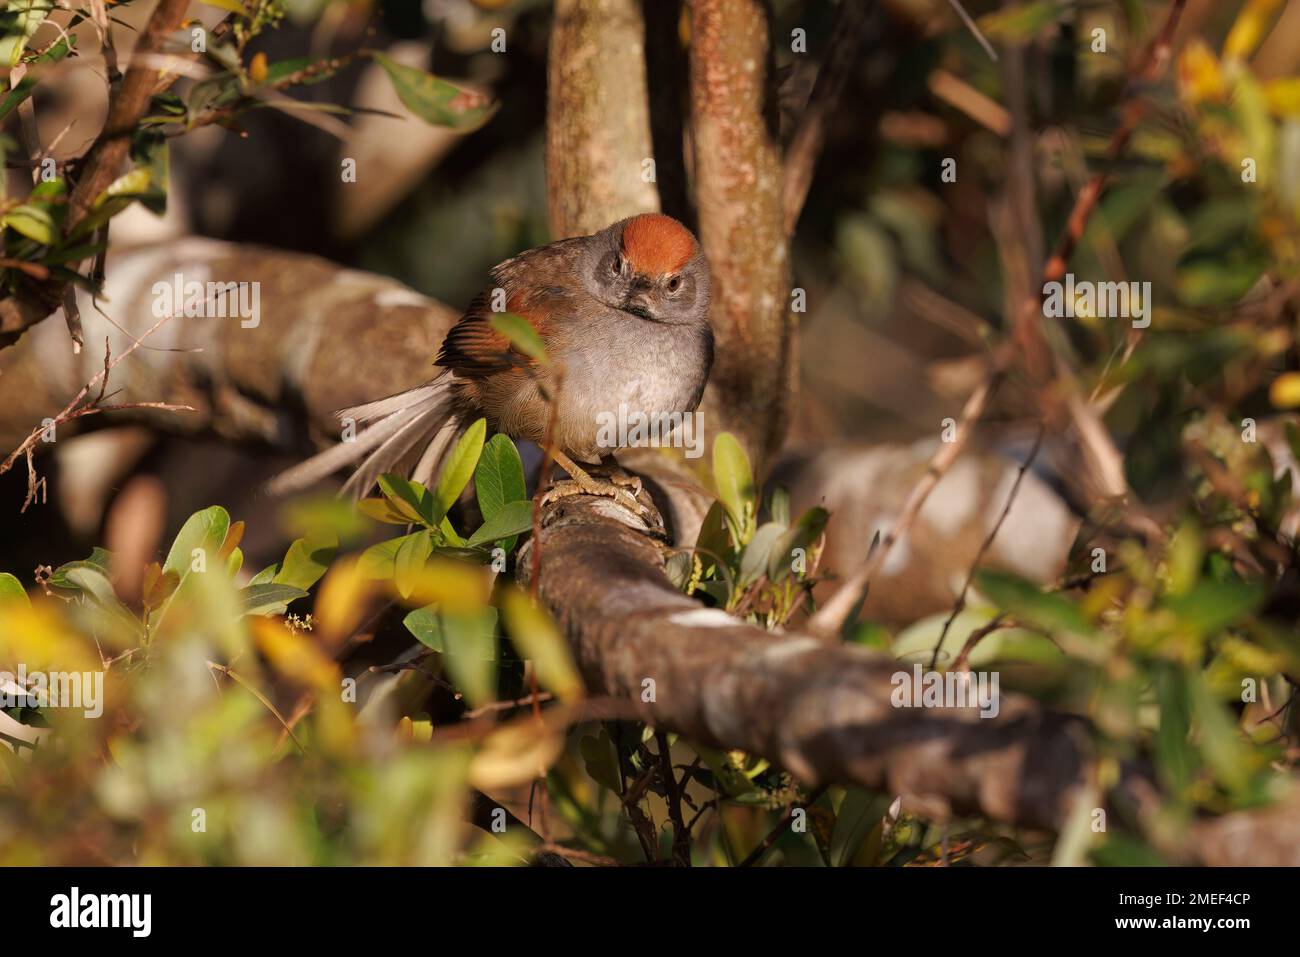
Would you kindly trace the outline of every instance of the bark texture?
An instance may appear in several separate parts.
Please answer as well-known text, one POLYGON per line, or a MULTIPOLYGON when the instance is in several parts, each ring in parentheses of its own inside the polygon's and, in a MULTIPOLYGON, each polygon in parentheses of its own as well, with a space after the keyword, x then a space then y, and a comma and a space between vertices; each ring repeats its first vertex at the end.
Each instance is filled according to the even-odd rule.
MULTIPOLYGON (((629 701, 645 722, 710 746, 741 749, 775 760, 806 782, 854 784, 900 796, 906 809, 933 820, 971 813, 1009 824, 1059 831, 1081 801, 1094 802, 1089 728, 1082 718, 1043 709, 1030 699, 1004 693, 997 717, 981 719, 974 709, 905 709, 892 706, 890 677, 904 665, 884 654, 786 633, 772 634, 691 600, 668 582, 656 517, 642 521, 609 500, 574 495, 550 503, 542 516, 539 593, 563 627, 590 693, 629 701)), ((1163 848, 1171 860, 1212 865, 1300 865, 1300 841, 1287 840, 1300 826, 1300 787, 1273 807, 1201 819, 1191 826, 1191 842, 1163 848)), ((1122 788, 1144 815, 1159 806, 1150 777, 1139 766, 1126 768, 1122 788)), ((530 541, 516 566, 525 580, 531 567, 530 541)))
POLYGON ((644 164, 654 159, 647 93, 645 58, 645 29, 638 0, 556 0, 548 63, 547 166, 550 226, 555 239, 592 233, 623 217, 660 210, 657 189, 644 164))
POLYGON ((421 383, 430 376, 438 346, 458 313, 392 280, 343 268, 316 257, 196 239, 110 256, 106 296, 97 309, 87 296, 79 300, 87 347, 75 356, 62 323, 40 323, 13 347, 0 351, 0 448, 13 449, 44 417, 56 414, 103 365, 105 340, 116 356, 156 321, 154 284, 180 281, 259 283, 257 325, 245 327, 239 318, 171 318, 109 377, 116 402, 158 401, 195 406, 196 413, 138 412, 100 416, 102 426, 138 418, 169 432, 203 433, 309 451, 313 440, 338 440, 334 410, 421 383))
MULTIPOLYGON (((974 709, 897 709, 891 704, 891 676, 904 666, 885 655, 793 634, 771 634, 714 609, 706 609, 673 587, 663 572, 664 554, 661 544, 619 507, 603 500, 572 496, 547 508, 541 533, 540 594, 564 628, 591 693, 633 701, 645 722, 715 747, 738 748, 773 759, 808 783, 852 783, 902 796, 906 807, 922 816, 940 818, 971 812, 999 821, 1057 829, 1083 784, 1088 739, 1079 719, 1043 711, 1027 699, 1005 695, 997 718, 981 719, 974 709), (648 680, 653 681, 654 701, 642 701, 648 680)), ((526 554, 517 563, 524 575, 532 564, 526 554)))
POLYGON ((716 359, 704 405, 707 423, 740 436, 760 472, 771 462, 784 437, 796 395, 796 328, 790 306, 789 256, 782 203, 782 164, 776 124, 775 97, 771 95, 767 12, 760 0, 694 0, 691 5, 690 65, 695 184, 700 236, 713 272, 712 322, 717 342, 716 359))

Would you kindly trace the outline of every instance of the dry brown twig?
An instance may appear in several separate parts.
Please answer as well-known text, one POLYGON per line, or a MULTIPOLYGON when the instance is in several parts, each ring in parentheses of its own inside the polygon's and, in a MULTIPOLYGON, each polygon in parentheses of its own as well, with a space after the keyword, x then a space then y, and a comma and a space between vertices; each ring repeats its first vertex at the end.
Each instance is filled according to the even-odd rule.
POLYGON ((865 0, 842 0, 832 30, 832 38, 801 119, 784 157, 782 196, 784 229, 787 235, 792 234, 811 185, 817 157, 821 150, 829 122, 837 107, 847 79, 857 62, 857 53, 861 43, 868 10, 865 0))
POLYGON ((1025 460, 1020 466, 1001 512, 988 534, 981 544, 969 568, 961 590, 955 601, 951 612, 944 624, 931 656, 930 668, 933 670, 937 665, 939 653, 955 619, 966 607, 967 595, 983 558, 995 540, 1004 523, 1015 501, 1025 475, 1038 453, 1045 433, 1045 425, 1040 422, 1033 444, 1025 460))
POLYGON ((113 359, 107 338, 105 342, 104 368, 84 385, 67 405, 48 422, 35 427, 28 436, 0 465, 0 476, 9 471, 21 455, 25 456, 28 468, 28 491, 21 511, 25 512, 45 486, 45 480, 37 476, 34 464, 34 452, 37 444, 49 431, 69 422, 102 412, 147 409, 170 411, 195 411, 191 406, 159 402, 105 403, 108 381, 112 369, 131 355, 154 332, 172 316, 166 314, 138 338, 120 355, 113 359), (99 389, 95 397, 88 402, 83 401, 98 384, 99 389))

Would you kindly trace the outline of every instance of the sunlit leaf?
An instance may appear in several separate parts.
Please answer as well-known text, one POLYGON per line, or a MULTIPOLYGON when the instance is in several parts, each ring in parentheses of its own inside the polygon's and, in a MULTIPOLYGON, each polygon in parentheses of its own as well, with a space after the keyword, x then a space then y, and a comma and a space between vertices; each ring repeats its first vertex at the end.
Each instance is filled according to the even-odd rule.
POLYGON ((533 509, 531 501, 525 500, 508 503, 471 535, 466 544, 470 546, 476 546, 507 539, 529 531, 532 527, 533 509))
POLYGON ((502 595, 502 607, 510 639, 523 657, 533 661, 539 683, 562 701, 576 700, 583 695, 583 684, 573 660, 568 644, 548 613, 537 606, 527 594, 515 588, 507 588, 502 595))
POLYGON ((507 338, 514 349, 538 362, 545 363, 549 361, 547 355, 544 341, 536 329, 523 317, 514 313, 493 313, 489 319, 492 327, 507 338))
POLYGON ((285 613, 289 602, 308 595, 306 590, 285 584, 272 583, 266 584, 249 585, 238 592, 244 613, 251 615, 276 615, 285 613))
POLYGON ((722 432, 716 437, 713 452, 713 472, 719 500, 724 508, 740 543, 747 543, 754 532, 755 518, 755 489, 753 475, 747 454, 735 436, 728 432, 722 432))
POLYGON ((480 417, 463 434, 443 464, 433 496, 433 524, 441 523, 471 479, 483 450, 486 433, 486 420, 480 417))
POLYGON ((385 70, 401 102, 414 114, 432 125, 446 126, 464 133, 483 125, 496 108, 487 95, 460 88, 447 81, 418 69, 400 64, 383 53, 375 52, 372 57, 385 70))

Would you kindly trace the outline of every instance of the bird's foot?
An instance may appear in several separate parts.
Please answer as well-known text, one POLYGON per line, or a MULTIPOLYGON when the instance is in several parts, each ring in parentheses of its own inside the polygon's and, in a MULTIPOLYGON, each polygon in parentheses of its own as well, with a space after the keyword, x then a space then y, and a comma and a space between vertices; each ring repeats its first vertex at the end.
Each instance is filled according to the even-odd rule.
POLYGON ((592 475, 562 454, 555 454, 555 460, 570 476, 570 482, 551 486, 543 498, 542 505, 561 498, 582 494, 611 498, 638 517, 644 517, 649 514, 650 508, 639 501, 643 488, 640 477, 624 472, 616 467, 608 472, 608 477, 592 475))
POLYGON ((635 491, 629 492, 623 483, 599 479, 583 473, 582 477, 572 476, 570 481, 553 484, 543 496, 542 505, 544 506, 555 500, 576 495, 592 495, 610 498, 637 516, 643 516, 649 512, 648 508, 640 503, 635 496, 640 493, 639 483, 635 491))

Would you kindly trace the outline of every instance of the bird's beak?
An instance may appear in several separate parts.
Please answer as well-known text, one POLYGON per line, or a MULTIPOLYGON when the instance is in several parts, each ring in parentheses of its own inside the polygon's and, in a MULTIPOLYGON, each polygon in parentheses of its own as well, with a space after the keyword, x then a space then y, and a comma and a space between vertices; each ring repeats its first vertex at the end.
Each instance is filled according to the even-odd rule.
POLYGON ((649 283, 642 279, 633 279, 633 281, 623 302, 623 310, 640 317, 653 320, 655 317, 651 314, 648 294, 651 288, 649 283))

